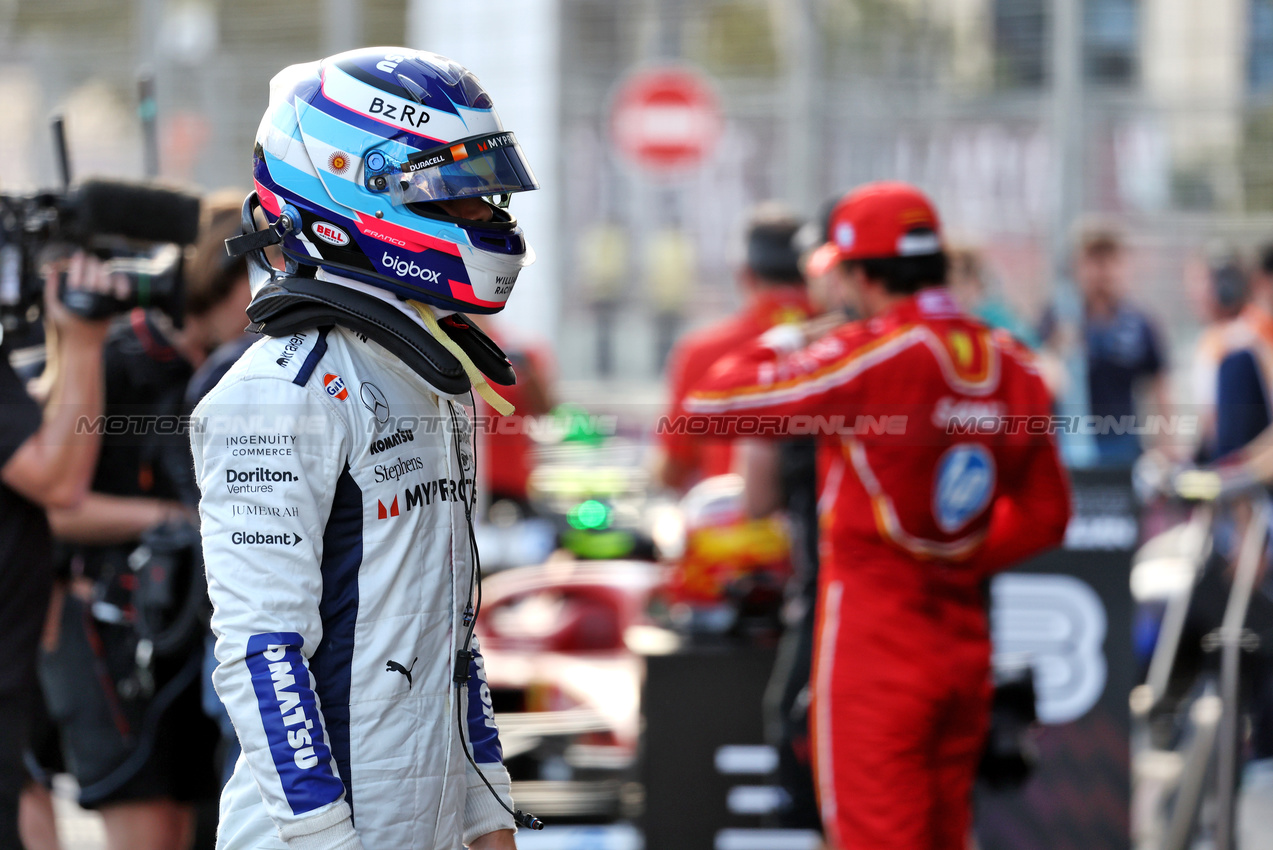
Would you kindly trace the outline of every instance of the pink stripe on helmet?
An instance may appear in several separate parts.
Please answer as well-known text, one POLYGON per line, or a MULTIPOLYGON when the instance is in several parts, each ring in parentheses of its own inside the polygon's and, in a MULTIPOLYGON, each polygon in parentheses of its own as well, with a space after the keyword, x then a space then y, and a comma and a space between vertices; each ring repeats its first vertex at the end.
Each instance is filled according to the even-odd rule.
POLYGON ((418 252, 428 248, 459 257, 460 251, 456 244, 404 227, 381 220, 366 217, 361 213, 355 212, 357 229, 365 235, 418 252))
POLYGON ((453 297, 466 303, 479 305, 484 307, 499 308, 504 306, 505 301, 489 301, 477 297, 471 284, 460 282, 449 278, 448 282, 451 288, 451 293, 453 297))

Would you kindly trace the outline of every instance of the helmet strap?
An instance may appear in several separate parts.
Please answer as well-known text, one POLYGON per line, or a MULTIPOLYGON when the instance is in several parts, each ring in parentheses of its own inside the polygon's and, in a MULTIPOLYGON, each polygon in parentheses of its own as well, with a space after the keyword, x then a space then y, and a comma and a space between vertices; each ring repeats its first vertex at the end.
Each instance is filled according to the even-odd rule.
POLYGON ((460 363, 477 393, 498 412, 504 416, 511 415, 515 410, 514 406, 494 390, 466 352, 447 334, 443 332, 432 309, 427 305, 415 300, 409 300, 406 302, 414 308, 429 331, 460 363))
POLYGON ((252 211, 260 205, 256 192, 252 192, 245 202, 244 222, 246 232, 241 235, 225 240, 227 253, 232 257, 238 257, 253 251, 257 251, 282 242, 286 234, 296 227, 290 215, 285 212, 273 223, 261 230, 247 229, 254 226, 252 211))

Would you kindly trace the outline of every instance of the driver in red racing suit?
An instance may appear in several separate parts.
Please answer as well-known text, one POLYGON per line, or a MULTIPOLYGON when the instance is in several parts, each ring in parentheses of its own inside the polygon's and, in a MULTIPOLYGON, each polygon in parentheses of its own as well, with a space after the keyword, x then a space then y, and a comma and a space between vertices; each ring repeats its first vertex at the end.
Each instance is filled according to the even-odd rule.
POLYGON ((830 249, 838 253, 840 281, 868 319, 833 327, 816 323, 776 328, 716 366, 685 401, 693 424, 727 436, 827 432, 838 445, 824 490, 821 521, 823 554, 812 710, 819 806, 830 843, 841 850, 963 850, 969 837, 971 789, 989 721, 991 652, 982 584, 991 574, 1061 542, 1069 515, 1068 485, 1051 435, 1050 398, 1024 346, 962 313, 948 295, 937 214, 922 193, 902 183, 875 183, 848 194, 833 212, 830 249))

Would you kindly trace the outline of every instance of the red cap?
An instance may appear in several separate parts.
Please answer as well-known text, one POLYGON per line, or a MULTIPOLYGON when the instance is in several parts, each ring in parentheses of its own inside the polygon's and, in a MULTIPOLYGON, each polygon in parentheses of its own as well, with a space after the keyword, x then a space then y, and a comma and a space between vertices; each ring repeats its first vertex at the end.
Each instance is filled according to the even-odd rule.
POLYGON ((845 195, 834 207, 829 218, 829 242, 823 247, 833 247, 840 260, 874 259, 934 254, 942 251, 940 223, 936 210, 926 196, 916 188, 903 182, 882 181, 866 184, 845 195))
POLYGON ((816 278, 826 274, 840 259, 839 248, 831 242, 823 244, 809 254, 805 267, 805 274, 807 278, 816 278))

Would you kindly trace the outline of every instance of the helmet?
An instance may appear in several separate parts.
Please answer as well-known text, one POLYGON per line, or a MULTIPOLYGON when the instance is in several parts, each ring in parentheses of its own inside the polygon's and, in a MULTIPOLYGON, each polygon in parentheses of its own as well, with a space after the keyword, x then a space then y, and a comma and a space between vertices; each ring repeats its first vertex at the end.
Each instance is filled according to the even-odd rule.
POLYGON ((284 69, 271 82, 270 103, 256 134, 254 176, 257 198, 278 237, 290 272, 313 273, 314 267, 446 309, 492 314, 502 309, 522 268, 534 259, 516 221, 506 209, 510 193, 539 188, 513 134, 503 129, 490 98, 473 75, 457 63, 435 54, 400 48, 364 48, 284 69), (451 216, 436 202, 477 197, 491 209, 489 222, 451 216))

